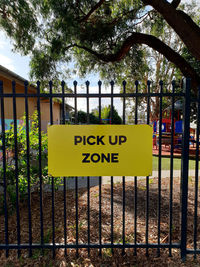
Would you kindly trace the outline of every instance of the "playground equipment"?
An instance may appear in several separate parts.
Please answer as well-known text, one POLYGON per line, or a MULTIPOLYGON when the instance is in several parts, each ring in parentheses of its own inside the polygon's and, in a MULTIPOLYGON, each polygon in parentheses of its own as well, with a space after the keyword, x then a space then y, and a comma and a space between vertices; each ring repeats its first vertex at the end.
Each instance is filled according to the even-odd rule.
MULTIPOLYGON (((182 102, 179 100, 174 103, 174 129, 173 134, 174 148, 180 148, 182 143, 183 126, 182 115, 182 102)), ((171 127, 172 121, 171 106, 170 106, 164 110, 162 116, 162 123, 161 130, 162 134, 161 143, 166 146, 172 145, 171 144, 171 133, 172 135, 171 127)), ((157 147, 159 143, 159 124, 160 122, 161 121, 157 120, 153 122, 153 133, 154 131, 153 138, 153 145, 157 147)), ((193 143, 194 138, 195 130, 191 128, 190 129, 190 139, 192 144, 194 145, 194 141, 193 143)))

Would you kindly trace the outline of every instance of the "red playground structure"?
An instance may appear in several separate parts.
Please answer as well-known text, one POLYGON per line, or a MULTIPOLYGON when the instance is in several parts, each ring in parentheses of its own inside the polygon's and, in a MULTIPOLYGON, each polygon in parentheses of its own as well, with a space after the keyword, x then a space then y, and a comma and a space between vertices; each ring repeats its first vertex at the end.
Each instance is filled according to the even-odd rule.
MULTIPOLYGON (((174 103, 174 121, 173 142, 173 146, 175 154, 181 155, 182 139, 183 128, 182 113, 182 104, 180 100, 179 100, 174 103)), ((162 124, 161 128, 162 136, 161 134, 162 154, 165 155, 169 155, 171 150, 171 142, 172 138, 171 134, 172 134, 171 130, 172 122, 171 110, 171 106, 170 106, 164 110, 162 116, 162 124)), ((153 121, 153 152, 156 156, 158 154, 159 136, 159 126, 160 120, 155 120, 157 121, 153 121)), ((191 128, 190 129, 190 154, 192 154, 196 151, 193 151, 195 147, 194 148, 195 140, 195 129, 191 128)))

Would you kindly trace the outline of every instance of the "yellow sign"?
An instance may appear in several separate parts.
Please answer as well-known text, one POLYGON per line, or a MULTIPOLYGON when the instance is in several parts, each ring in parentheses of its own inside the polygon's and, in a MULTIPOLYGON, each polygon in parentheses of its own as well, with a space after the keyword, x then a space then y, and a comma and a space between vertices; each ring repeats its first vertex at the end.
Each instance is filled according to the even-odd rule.
POLYGON ((152 127, 148 125, 53 125, 48 128, 48 166, 49 174, 56 177, 65 176, 149 176, 152 172, 152 127))

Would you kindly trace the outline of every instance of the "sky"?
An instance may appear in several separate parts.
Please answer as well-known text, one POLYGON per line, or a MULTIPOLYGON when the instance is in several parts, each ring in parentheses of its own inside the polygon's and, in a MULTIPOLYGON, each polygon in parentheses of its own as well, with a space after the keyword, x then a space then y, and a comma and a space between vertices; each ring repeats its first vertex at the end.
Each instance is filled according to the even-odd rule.
POLYGON ((22 56, 18 53, 12 51, 13 49, 13 47, 10 40, 6 36, 4 32, 2 31, 0 31, 0 65, 4 66, 5 67, 19 75, 26 79, 28 79, 29 68, 29 64, 30 58, 27 56, 22 56))

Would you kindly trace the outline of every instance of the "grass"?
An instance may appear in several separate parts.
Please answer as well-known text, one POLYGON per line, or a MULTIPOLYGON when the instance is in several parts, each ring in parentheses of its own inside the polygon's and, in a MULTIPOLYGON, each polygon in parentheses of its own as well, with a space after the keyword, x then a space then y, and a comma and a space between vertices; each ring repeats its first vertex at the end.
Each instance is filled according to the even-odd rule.
MULTIPOLYGON (((163 170, 170 170, 170 158, 163 157, 161 162, 162 166, 161 165, 162 169, 163 170)), ((181 159, 177 158, 174 158, 173 162, 174 166, 173 170, 180 170, 181 168, 181 159)), ((153 156, 153 170, 158 170, 158 162, 159 158, 155 156, 153 156)), ((195 160, 190 160, 189 163, 189 168, 190 170, 194 170, 195 168, 195 160)), ((200 162, 199 165, 200 167, 200 162)))

